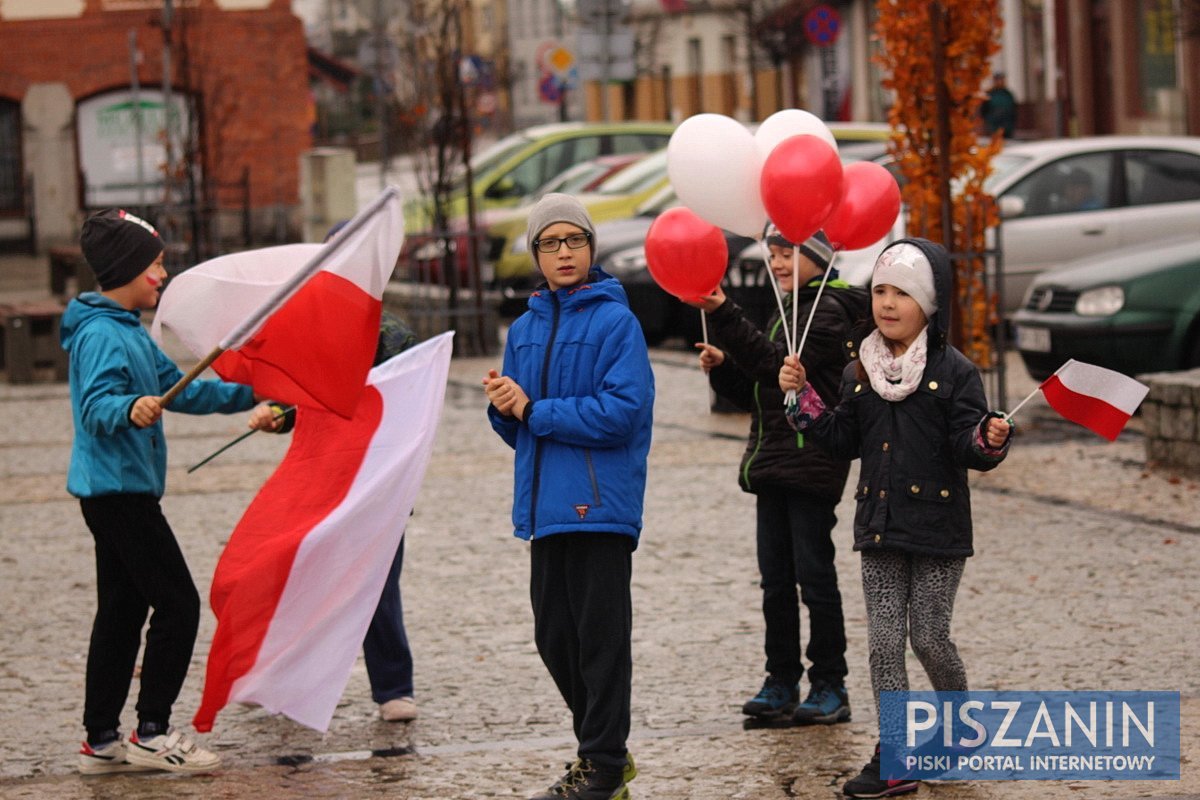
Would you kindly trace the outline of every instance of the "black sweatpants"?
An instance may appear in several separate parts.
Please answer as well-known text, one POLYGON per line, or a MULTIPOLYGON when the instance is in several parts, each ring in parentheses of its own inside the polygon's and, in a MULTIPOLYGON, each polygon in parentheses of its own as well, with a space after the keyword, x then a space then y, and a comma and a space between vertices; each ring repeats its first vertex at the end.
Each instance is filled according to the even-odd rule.
POLYGON ((579 756, 607 766, 625 766, 626 742, 630 730, 632 613, 630 587, 633 538, 622 534, 590 533, 562 533, 533 541, 531 548, 531 594, 537 649, 572 713, 579 756))
POLYGON ((147 613, 152 609, 142 664, 137 709, 139 722, 169 723, 172 705, 178 697, 189 666, 199 624, 200 599, 183 555, 155 496, 121 494, 81 499, 82 514, 95 540, 97 580, 97 605, 87 660, 84 723, 90 734, 118 728, 121 711, 127 699, 147 613))

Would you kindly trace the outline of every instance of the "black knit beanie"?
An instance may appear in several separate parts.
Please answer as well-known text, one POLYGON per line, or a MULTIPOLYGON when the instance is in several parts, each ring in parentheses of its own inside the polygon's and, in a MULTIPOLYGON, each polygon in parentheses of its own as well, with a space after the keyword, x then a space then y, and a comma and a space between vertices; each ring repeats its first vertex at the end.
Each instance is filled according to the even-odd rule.
POLYGON ((102 290, 114 289, 129 283, 149 267, 165 248, 157 231, 146 221, 121 209, 107 209, 96 214, 86 220, 82 228, 80 242, 82 251, 102 290))

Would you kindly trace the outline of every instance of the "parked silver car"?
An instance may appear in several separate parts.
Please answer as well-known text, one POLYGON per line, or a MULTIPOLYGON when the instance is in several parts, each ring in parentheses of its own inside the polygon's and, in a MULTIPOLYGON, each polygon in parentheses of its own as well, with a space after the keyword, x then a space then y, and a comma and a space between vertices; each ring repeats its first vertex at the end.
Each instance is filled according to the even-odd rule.
POLYGON ((1036 274, 1091 255, 1098 256, 1124 246, 1155 242, 1183 232, 1200 230, 1200 137, 1107 136, 1010 143, 994 160, 994 171, 985 186, 1000 202, 1005 219, 1001 229, 1004 272, 1003 311, 1016 311, 1036 274))

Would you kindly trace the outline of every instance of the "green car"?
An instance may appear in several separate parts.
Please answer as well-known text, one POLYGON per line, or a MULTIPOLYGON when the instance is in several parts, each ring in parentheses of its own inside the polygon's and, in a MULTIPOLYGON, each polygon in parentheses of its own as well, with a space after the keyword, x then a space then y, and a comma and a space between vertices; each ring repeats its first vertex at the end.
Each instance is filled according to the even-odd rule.
MULTIPOLYGON (((578 122, 546 124, 525 129, 502 139, 472 158, 473 192, 477 212, 516 206, 522 198, 574 165, 603 155, 652 152, 666 147, 675 126, 668 122, 635 122, 589 123, 578 122)), ((413 232, 428 230, 432 216, 430 201, 425 198, 416 198, 405 205, 406 231, 413 232)), ((458 176, 446 217, 453 220, 465 217, 467 210, 465 176, 458 176)))
POLYGON ((1154 245, 1126 248, 1101 256, 1090 256, 1036 276, 1012 322, 1016 325, 1016 345, 1029 373, 1036 380, 1044 380, 1071 358, 1135 376, 1144 373, 1185 369, 1200 366, 1200 238, 1193 234, 1154 245))

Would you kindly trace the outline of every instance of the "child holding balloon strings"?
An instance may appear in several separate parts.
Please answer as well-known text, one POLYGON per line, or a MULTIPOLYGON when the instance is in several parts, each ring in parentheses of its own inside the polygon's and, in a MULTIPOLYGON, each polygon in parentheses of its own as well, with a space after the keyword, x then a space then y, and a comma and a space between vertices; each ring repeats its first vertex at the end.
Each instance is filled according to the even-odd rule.
MULTIPOLYGON (((878 710, 880 691, 908 691, 905 657, 907 638, 936 691, 967 691, 966 673, 950 634, 953 603, 967 558, 974 553, 967 469, 991 470, 1006 457, 1012 430, 1001 414, 988 411, 980 375, 974 365, 946 341, 952 296, 950 263, 946 248, 923 239, 904 239, 889 246, 877 259, 872 278, 872 310, 876 328, 862 341, 858 358, 843 372, 839 404, 832 409, 810 381, 815 376, 794 356, 787 356, 779 374, 779 389, 798 391, 798 402, 787 410, 789 422, 836 457, 863 459, 855 497, 854 549, 861 552, 862 585, 867 609, 871 679, 878 710)), ((842 790, 849 797, 876 798, 917 791, 916 780, 882 777, 878 744, 870 761, 842 790)))
POLYGON ((698 342, 699 361, 716 393, 751 413, 750 432, 738 475, 741 488, 756 497, 756 535, 765 628, 766 678, 759 692, 742 706, 742 712, 751 718, 790 718, 797 724, 830 724, 849 720, 851 711, 844 683, 847 672, 844 621, 835 565, 832 531, 836 521, 834 510, 842 496, 849 470, 849 460, 835 459, 790 428, 784 415, 783 396, 777 387, 778 373, 789 350, 784 323, 793 301, 807 315, 816 308, 805 352, 815 388, 830 406, 836 403, 839 376, 854 353, 852 326, 866 307, 865 292, 840 280, 833 269, 818 305, 817 291, 834 255, 828 240, 819 232, 797 245, 788 240, 771 224, 764 237, 770 252, 770 269, 784 296, 782 311, 774 313, 765 330, 759 330, 719 288, 706 298, 683 301, 706 312, 710 332, 719 346, 698 342), (810 690, 803 703, 799 703, 799 682, 804 672, 797 587, 809 618, 810 633, 806 650, 810 690), (794 271, 799 285, 793 295, 794 271))

